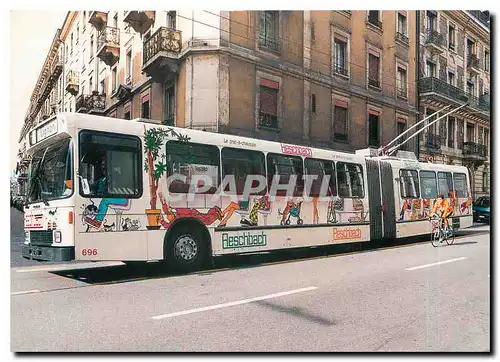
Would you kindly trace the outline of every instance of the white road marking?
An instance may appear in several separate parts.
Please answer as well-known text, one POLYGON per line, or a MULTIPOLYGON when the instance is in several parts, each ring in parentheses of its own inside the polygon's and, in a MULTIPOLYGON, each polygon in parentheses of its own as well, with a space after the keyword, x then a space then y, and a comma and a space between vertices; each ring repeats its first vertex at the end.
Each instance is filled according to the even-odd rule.
POLYGON ((182 311, 177 312, 168 314, 160 315, 151 318, 157 320, 161 319, 168 318, 211 310, 229 307, 243 304, 247 304, 252 302, 284 296, 313 290, 318 289, 318 287, 313 286, 304 288, 283 292, 253 298, 215 305, 199 308, 182 311))
POLYGON ((42 272, 40 271, 61 271, 66 270, 81 269, 93 267, 99 267, 114 266, 123 265, 123 262, 93 262, 95 263, 75 264, 66 264, 56 265, 49 267, 29 267, 16 270, 17 273, 42 272))
POLYGON ((13 295, 19 295, 33 293, 38 293, 41 291, 39 290, 25 290, 27 291, 14 292, 10 294, 13 295))
POLYGON ((449 263, 462 260, 467 259, 466 257, 461 257, 459 258, 451 259, 443 261, 427 264, 409 268, 408 268, 404 270, 410 271, 424 268, 439 265, 449 263))

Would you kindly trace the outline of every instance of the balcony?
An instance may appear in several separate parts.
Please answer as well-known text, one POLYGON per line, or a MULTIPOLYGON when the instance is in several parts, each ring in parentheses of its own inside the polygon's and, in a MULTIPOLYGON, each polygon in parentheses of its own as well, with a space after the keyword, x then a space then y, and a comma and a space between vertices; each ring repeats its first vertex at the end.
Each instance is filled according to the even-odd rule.
POLYGON ((160 27, 151 37, 144 41, 143 48, 143 72, 150 76, 155 80, 163 80, 170 73, 178 73, 179 69, 179 54, 182 48, 181 31, 171 29, 164 27, 160 27))
POLYGON ((102 60, 105 64, 109 66, 113 66, 119 59, 120 49, 120 31, 118 28, 110 27, 105 26, 101 31, 98 36, 97 41, 97 57, 102 60))
POLYGON ((92 94, 88 95, 83 94, 77 97, 76 102, 76 113, 98 114, 102 114, 105 109, 105 101, 106 97, 105 94, 99 94, 96 90, 92 94))
POLYGON ((91 11, 89 15, 89 19, 88 21, 97 31, 101 31, 105 26, 107 23, 107 18, 108 12, 98 11, 91 11))
POLYGON ((480 74, 481 70, 481 64, 480 59, 474 54, 472 54, 468 56, 467 61, 467 70, 471 72, 476 74, 480 74))
POLYGON ((276 115, 272 115, 264 113, 260 113, 259 118, 259 128, 262 128, 277 131, 279 130, 279 125, 278 118, 276 115))
POLYGON ((443 44, 443 35, 438 32, 437 31, 432 29, 428 29, 426 34, 426 38, 424 44, 425 47, 433 54, 440 54, 445 50, 442 48, 443 44))
POLYGON ((369 77, 368 81, 368 85, 375 88, 380 89, 380 80, 377 78, 369 77))
POLYGON ((487 156, 487 149, 485 145, 480 144, 472 142, 464 142, 463 147, 463 152, 464 158, 469 159, 478 160, 485 159, 487 156))
POLYGON ((441 101, 445 104, 453 103, 458 106, 461 105, 468 100, 469 104, 465 109, 469 109, 469 113, 477 113, 479 112, 488 117, 490 116, 490 107, 489 98, 485 94, 479 98, 468 94, 462 90, 439 79, 434 77, 428 77, 420 79, 419 90, 420 97, 424 99, 429 98, 433 101, 441 101))
POLYGON ((56 54, 49 68, 49 73, 47 78, 43 84, 41 88, 41 93, 39 98, 39 102, 43 103, 47 98, 50 94, 57 82, 62 72, 63 66, 63 62, 61 57, 57 54, 56 54))
POLYGON ((266 35, 262 34, 259 37, 259 47, 261 48, 265 48, 273 52, 279 53, 280 51, 280 43, 279 39, 272 37, 264 36, 266 35))
POLYGON ((428 149, 433 151, 436 152, 441 152, 442 140, 441 136, 427 132, 426 134, 425 141, 425 145, 428 149))
POLYGON ((409 39, 407 35, 399 32, 399 30, 396 34, 396 40, 397 40, 405 44, 405 45, 409 45, 409 39))
POLYGON ((142 34, 148 29, 149 29, 154 22, 155 18, 155 11, 126 11, 124 15, 124 22, 129 24, 137 33, 142 34))
POLYGON ((67 75, 66 80, 66 91, 73 95, 74 96, 78 94, 79 90, 79 80, 78 73, 74 71, 70 70, 67 75))

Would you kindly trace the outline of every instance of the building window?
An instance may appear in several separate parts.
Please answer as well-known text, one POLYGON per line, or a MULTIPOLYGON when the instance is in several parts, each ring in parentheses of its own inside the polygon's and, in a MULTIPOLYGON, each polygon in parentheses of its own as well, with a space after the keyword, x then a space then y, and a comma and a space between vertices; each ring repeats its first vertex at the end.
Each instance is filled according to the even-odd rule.
POLYGON ((76 44, 80 43, 79 42, 79 25, 77 25, 76 34, 76 44))
POLYGON ((314 116, 316 113, 316 95, 313 93, 311 96, 311 111, 314 116))
POLYGON ((456 86, 456 77, 454 73, 452 72, 448 72, 448 81, 450 85, 455 86, 456 86))
POLYGON ((482 186, 482 191, 484 192, 488 192, 489 190, 489 183, 488 172, 485 167, 485 170, 483 171, 482 186))
POLYGON ((368 120, 368 146, 373 147, 379 147, 380 145, 379 128, 379 116, 381 114, 377 111, 371 110, 369 111, 368 120))
MULTIPOLYGON (((402 118, 397 118, 397 136, 399 136, 405 132, 406 130, 406 119, 402 118)), ((406 139, 406 135, 398 139, 398 144, 400 145, 399 149, 402 150, 407 150, 408 143, 404 143, 406 139)))
POLYGON ((117 89, 117 85, 118 81, 117 76, 117 67, 114 67, 112 70, 112 93, 114 93, 117 89))
POLYGON ((171 126, 175 126, 175 90, 174 86, 172 86, 165 89, 165 99, 164 120, 163 124, 171 126))
POLYGON ((377 56, 371 53, 369 53, 369 60, 368 58, 369 65, 368 84, 373 87, 380 88, 380 60, 379 56, 377 56))
POLYGON ((402 35, 407 36, 407 17, 403 14, 400 12, 398 12, 397 32, 402 35))
POLYGON ((347 40, 345 40, 335 37, 334 42, 334 73, 343 75, 348 77, 348 68, 347 64, 348 60, 348 56, 347 51, 348 51, 347 44, 347 40))
POLYGON ((427 76, 430 77, 436 77, 436 64, 433 62, 428 60, 426 63, 427 67, 426 66, 427 72, 427 76))
POLYGON ((470 79, 468 80, 467 81, 467 93, 472 96, 474 96, 475 91, 474 82, 470 79))
POLYGON ((118 28, 118 13, 116 12, 113 18, 113 26, 114 28, 118 28))
POLYGON ((373 25, 380 28, 382 27, 382 24, 380 20, 380 11, 374 11, 370 10, 369 12, 368 10, 368 22, 373 25))
POLYGON ((128 84, 132 83, 132 73, 131 75, 132 69, 132 49, 128 49, 126 55, 126 79, 125 83, 128 84))
POLYGON ((93 88, 93 77, 90 77, 89 80, 89 87, 90 93, 92 93, 94 89, 93 88))
POLYGON ((426 28, 428 33, 436 30, 437 26, 437 13, 434 11, 426 11, 426 28))
POLYGON ((167 27, 171 29, 176 30, 176 11, 168 11, 167 16, 167 27))
POLYGON ((101 94, 105 94, 105 81, 104 79, 100 81, 100 92, 101 94))
POLYGON ((455 142, 454 138, 455 134, 455 118, 453 117, 448 116, 448 131, 447 129, 448 137, 448 147, 451 148, 455 148, 455 142))
POLYGON ((490 154, 489 153, 489 146, 490 142, 489 135, 489 129, 485 128, 484 131, 484 144, 486 148, 486 155, 490 154))
POLYGON ((335 100, 334 105, 334 132, 333 137, 335 141, 342 141, 347 142, 349 138, 348 135, 348 103, 340 100, 335 100))
POLYGON ((407 72, 406 68, 399 66, 397 68, 397 95, 398 97, 406 99, 407 97, 407 72))
POLYGON ((70 39, 70 51, 72 55, 73 52, 73 32, 70 37, 71 41, 70 39))
POLYGON ((274 51, 280 51, 279 32, 279 11, 260 11, 259 32, 259 45, 267 48, 274 51))
POLYGON ((151 118, 150 117, 150 95, 151 94, 147 93, 141 97, 141 117, 147 119, 151 118))
POLYGON ((259 122, 259 126, 262 127, 274 129, 278 130, 278 100, 279 84, 276 82, 270 81, 266 79, 261 79, 260 90, 260 95, 259 122))
POLYGON ((455 51, 456 49, 456 31, 454 26, 450 24, 448 28, 448 45, 450 50, 455 51))
POLYGON ((484 58, 485 60, 485 71, 490 72, 490 52, 487 50, 485 50, 484 58))
POLYGON ((474 142, 475 140, 475 128, 473 124, 467 123, 466 130, 467 142, 474 142))
POLYGON ((129 120, 131 119, 131 103, 129 102, 124 105, 124 119, 129 120))
POLYGON ((91 35, 90 44, 90 60, 92 60, 94 56, 94 35, 91 35))

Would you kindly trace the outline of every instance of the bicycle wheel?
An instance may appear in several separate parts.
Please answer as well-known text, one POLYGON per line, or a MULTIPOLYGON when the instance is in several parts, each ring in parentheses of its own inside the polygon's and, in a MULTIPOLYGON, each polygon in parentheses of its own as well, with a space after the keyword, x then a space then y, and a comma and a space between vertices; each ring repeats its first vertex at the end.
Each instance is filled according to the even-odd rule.
POLYGON ((451 233, 446 236, 445 238, 447 245, 452 245, 454 242, 455 238, 455 234, 454 230, 451 230, 451 233))
POLYGON ((442 242, 443 238, 443 234, 442 229, 438 228, 436 230, 431 233, 431 242, 434 247, 437 247, 442 242))

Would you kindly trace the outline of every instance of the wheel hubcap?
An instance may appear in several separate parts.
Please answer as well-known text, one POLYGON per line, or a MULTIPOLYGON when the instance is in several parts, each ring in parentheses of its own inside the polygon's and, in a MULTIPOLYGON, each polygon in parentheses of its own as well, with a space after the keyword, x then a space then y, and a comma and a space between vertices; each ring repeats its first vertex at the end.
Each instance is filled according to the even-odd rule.
POLYGON ((196 257, 198 250, 196 242, 190 235, 184 235, 179 237, 175 243, 174 248, 176 258, 181 261, 186 262, 190 261, 196 257))

